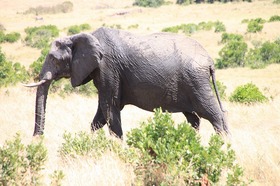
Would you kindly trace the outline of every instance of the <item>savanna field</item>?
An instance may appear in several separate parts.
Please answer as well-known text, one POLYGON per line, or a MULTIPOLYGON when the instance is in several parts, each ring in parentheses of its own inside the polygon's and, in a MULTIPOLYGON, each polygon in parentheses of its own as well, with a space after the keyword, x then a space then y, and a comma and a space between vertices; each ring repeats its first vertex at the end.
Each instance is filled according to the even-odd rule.
MULTIPOLYGON (((55 25, 59 31, 58 35, 53 38, 69 35, 69 28, 75 25, 88 25, 79 31, 90 32, 102 26, 118 28, 137 34, 147 34, 161 31, 166 28, 171 28, 179 25, 192 23, 198 25, 202 22, 223 22, 226 31, 215 31, 215 28, 207 29, 194 29, 187 33, 179 29, 178 34, 185 34, 201 43, 216 62, 222 57, 220 51, 227 45, 221 41, 223 32, 241 35, 249 50, 266 42, 274 42, 280 38, 280 21, 268 21, 271 17, 276 15, 280 16, 280 4, 274 3, 274 0, 252 0, 252 2, 237 2, 206 4, 177 5, 175 0, 156 8, 148 8, 132 5, 134 0, 110 0, 106 1, 96 0, 71 0, 72 7, 70 11, 46 12, 35 13, 31 8, 53 7, 64 2, 63 0, 52 0, 48 1, 38 0, 22 0, 16 1, 0 0, 0 22, 1 30, 6 34, 16 32, 20 34, 20 39, 15 42, 0 42, 1 53, 5 55, 6 61, 21 64, 31 75, 32 71, 30 65, 40 57, 42 48, 35 47, 28 44, 26 28, 39 27, 46 25, 55 25), (261 31, 253 32, 248 32, 246 20, 256 19, 257 17, 266 20, 261 31)), ((227 112, 227 118, 232 135, 227 140, 236 154, 236 161, 244 170, 244 180, 253 180, 249 185, 279 185, 280 179, 280 59, 276 57, 275 61, 261 68, 255 69, 243 64, 231 67, 216 70, 216 79, 225 86, 223 104, 227 112), (255 84, 267 98, 266 102, 249 104, 230 101, 230 96, 237 87, 249 83, 255 84)), ((96 112, 98 103, 97 93, 93 93, 89 96, 75 92, 65 93, 65 89, 50 93, 47 102, 45 132, 43 142, 47 150, 47 159, 42 167, 40 179, 42 185, 142 185, 135 181, 136 177, 134 165, 122 159, 113 151, 108 150, 98 155, 98 157, 92 156, 62 157, 60 153, 61 146, 65 141, 65 133, 75 134, 82 131, 90 133, 90 124, 96 112), (64 177, 58 174, 63 173, 64 177), (55 179, 60 180, 54 183, 55 179)), ((36 81, 32 77, 21 81, 4 85, 0 83, 0 147, 3 147, 7 140, 13 140, 18 132, 24 145, 40 141, 39 137, 33 137, 36 88, 27 88, 22 86, 20 82, 26 83, 36 81)), ((126 147, 127 134, 134 128, 138 128, 142 122, 153 116, 153 113, 145 111, 130 105, 121 112, 124 135, 122 143, 110 136, 107 127, 103 127, 107 138, 126 147)), ((201 142, 206 145, 214 132, 212 125, 207 121, 202 119, 200 132, 201 142)), ((180 113, 171 114, 176 124, 185 121, 184 115, 180 113)), ((216 185, 226 185, 223 178, 216 185)), ((204 182, 197 182, 199 186, 204 182)), ((0 180, 0 185, 5 183, 0 180)))

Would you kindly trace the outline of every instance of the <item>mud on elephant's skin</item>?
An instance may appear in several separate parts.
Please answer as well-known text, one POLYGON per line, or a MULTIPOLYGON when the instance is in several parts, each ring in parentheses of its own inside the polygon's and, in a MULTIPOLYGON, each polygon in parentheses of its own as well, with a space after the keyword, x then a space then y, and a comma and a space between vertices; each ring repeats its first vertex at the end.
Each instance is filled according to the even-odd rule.
POLYGON ((62 78, 71 78, 71 85, 75 87, 85 84, 92 80, 97 88, 99 93, 99 99, 97 111, 92 123, 92 129, 95 130, 102 127, 107 123, 111 131, 121 138, 123 134, 121 124, 120 112, 126 104, 132 104, 145 110, 151 111, 155 108, 159 107, 170 112, 182 112, 194 128, 199 129, 200 121, 201 117, 210 121, 217 133, 229 133, 224 114, 215 82, 214 64, 212 59, 198 42, 184 36, 166 33, 157 33, 143 36, 135 35, 125 31, 106 28, 100 28, 91 33, 83 33, 55 40, 52 44, 50 51, 46 58, 39 76, 40 81, 26 86, 37 87, 34 136, 43 134, 44 128, 46 103, 49 87, 52 81, 62 78), (215 96, 211 88, 210 76, 215 88, 215 96))

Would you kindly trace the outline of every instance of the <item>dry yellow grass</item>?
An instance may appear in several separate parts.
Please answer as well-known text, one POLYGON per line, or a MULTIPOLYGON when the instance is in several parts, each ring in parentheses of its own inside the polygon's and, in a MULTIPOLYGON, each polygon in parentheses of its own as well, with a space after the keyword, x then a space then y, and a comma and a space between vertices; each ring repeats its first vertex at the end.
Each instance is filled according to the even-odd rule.
MULTIPOLYGON (((95 29, 104 23, 108 25, 119 24, 126 30, 129 25, 138 24, 139 28, 130 30, 131 32, 144 33, 151 33, 160 30, 165 27, 185 23, 198 23, 202 21, 214 21, 219 20, 225 23, 228 32, 244 34, 247 41, 257 40, 273 40, 279 37, 280 23, 266 23, 263 32, 256 34, 245 34, 247 25, 241 24, 241 19, 262 17, 267 20, 270 16, 279 14, 280 6, 272 5, 272 0, 264 1, 255 1, 251 3, 208 4, 194 5, 183 7, 175 5, 164 6, 156 9, 132 7, 133 0, 120 1, 116 0, 103 1, 99 0, 87 1, 73 0, 74 6, 74 11, 67 14, 41 15, 44 19, 43 21, 35 21, 35 15, 25 15, 18 13, 39 5, 48 6, 63 2, 65 0, 53 0, 49 1, 37 0, 25 0, 15 1, 2 0, 0 4, 1 9, 0 16, 0 23, 4 25, 8 32, 13 31, 19 31, 24 37, 24 29, 29 26, 38 26, 48 24, 57 25, 61 30, 72 25, 88 23, 95 29), (114 15, 119 12, 129 12, 122 16, 114 15)), ((226 92, 228 96, 238 86, 252 81, 267 95, 271 97, 269 103, 248 106, 224 101, 225 106, 228 112, 228 120, 232 134, 230 141, 237 154, 238 161, 245 169, 246 177, 255 180, 254 185, 277 185, 280 181, 280 92, 280 65, 271 65, 264 69, 252 70, 245 68, 230 69, 217 71, 217 79, 227 86, 226 92)), ((60 168, 66 175, 63 185, 131 185, 134 175, 131 167, 125 164, 112 154, 106 153, 100 160, 84 159, 62 161, 58 155, 57 151, 62 142, 62 136, 65 131, 75 132, 90 130, 90 123, 93 118, 97 108, 97 98, 88 98, 77 95, 73 95, 62 98, 56 95, 50 95, 47 104, 45 135, 45 143, 48 149, 48 161, 46 165, 46 174, 45 183, 49 185, 50 179, 47 175, 60 168)), ((35 89, 28 89, 18 86, 0 89, 0 146, 6 140, 12 138, 16 132, 20 132, 24 142, 29 143, 33 140, 32 136, 34 124, 35 89)), ((40 55, 39 51, 25 46, 21 41, 15 44, 1 44, 2 49, 11 61, 18 61, 27 66, 35 60, 40 55)), ((151 117, 152 113, 144 111, 133 106, 126 106, 122 113, 123 128, 125 133, 132 128, 139 126, 139 122, 151 117)), ((222 46, 218 44, 221 34, 210 32, 199 32, 191 36, 203 44, 214 58, 218 57, 218 52, 222 46)), ((205 144, 213 132, 211 124, 203 119, 200 133, 205 144)), ((186 120, 182 114, 172 114, 177 123, 186 120)))

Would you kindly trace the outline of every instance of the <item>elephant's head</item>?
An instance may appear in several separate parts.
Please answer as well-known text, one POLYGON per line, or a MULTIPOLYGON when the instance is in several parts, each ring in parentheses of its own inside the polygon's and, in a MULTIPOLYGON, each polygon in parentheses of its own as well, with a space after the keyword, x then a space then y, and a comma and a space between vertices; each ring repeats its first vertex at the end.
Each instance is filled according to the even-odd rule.
POLYGON ((57 80, 61 78, 71 78, 71 83, 73 87, 79 86, 84 83, 85 79, 98 67, 103 55, 102 47, 100 45, 99 41, 93 36, 89 34, 83 33, 55 40, 52 44, 51 48, 46 58, 39 76, 40 81, 37 83, 32 83, 25 86, 32 87, 38 87, 36 97, 35 120, 35 124, 34 135, 39 135, 43 134, 45 118, 46 98, 47 100, 48 90, 50 85, 53 80, 57 80))

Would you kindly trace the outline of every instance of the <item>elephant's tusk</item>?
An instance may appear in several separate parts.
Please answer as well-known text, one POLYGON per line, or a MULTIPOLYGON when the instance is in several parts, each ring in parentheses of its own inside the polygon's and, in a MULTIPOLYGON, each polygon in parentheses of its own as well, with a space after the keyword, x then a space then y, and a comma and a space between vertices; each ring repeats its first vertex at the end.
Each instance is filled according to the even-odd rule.
POLYGON ((41 80, 40 82, 27 84, 22 84, 23 86, 28 87, 36 87, 41 85, 45 83, 47 81, 45 80, 41 80))

